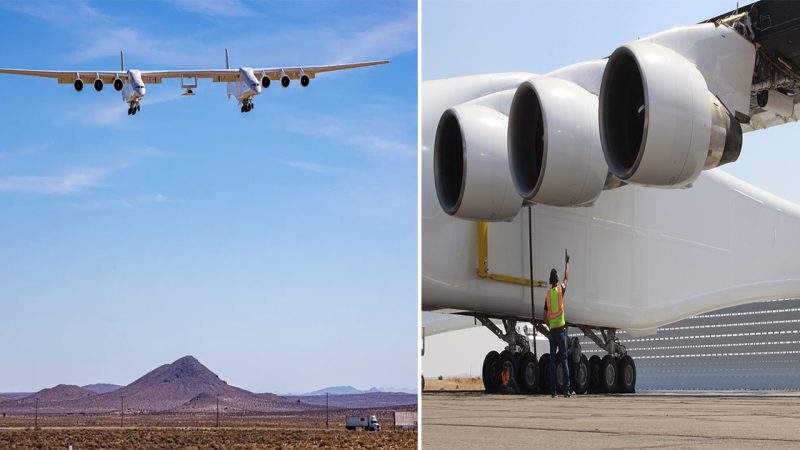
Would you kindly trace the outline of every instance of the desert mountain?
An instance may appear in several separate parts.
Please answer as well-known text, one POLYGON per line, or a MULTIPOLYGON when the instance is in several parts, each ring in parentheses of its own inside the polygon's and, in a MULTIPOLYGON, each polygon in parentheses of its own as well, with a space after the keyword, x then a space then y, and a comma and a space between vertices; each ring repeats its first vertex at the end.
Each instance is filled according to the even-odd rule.
POLYGON ((94 392, 75 385, 70 385, 60 384, 54 387, 43 389, 35 393, 23 398, 17 401, 21 405, 35 405, 37 397, 40 406, 49 404, 81 399, 96 395, 94 392))
POLYGON ((312 396, 329 394, 332 395, 338 395, 359 394, 365 392, 355 388, 352 386, 331 386, 311 392, 302 395, 307 396, 312 396))
POLYGON ((153 370, 126 386, 110 392, 99 394, 77 386, 59 385, 20 400, 4 402, 0 407, 0 412, 28 413, 33 411, 36 395, 40 397, 39 406, 40 413, 98 413, 119 411, 123 400, 126 412, 155 412, 171 410, 183 412, 209 412, 215 410, 218 395, 221 409, 263 412, 313 410, 320 407, 286 399, 272 394, 257 394, 229 385, 192 356, 185 356, 170 364, 163 365, 153 370))
POLYGON ((82 387, 98 394, 103 394, 115 391, 123 387, 119 385, 106 383, 98 383, 83 386, 82 387))
POLYGON ((352 395, 370 393, 381 393, 398 392, 416 394, 417 391, 403 388, 379 387, 373 387, 367 390, 362 390, 355 388, 352 386, 331 386, 311 392, 299 395, 302 396, 312 396, 329 394, 332 395, 352 395))
MULTIPOLYGON (((36 397, 39 397, 39 414, 62 414, 119 412, 123 400, 126 413, 170 412, 183 413, 211 413, 215 411, 218 403, 222 413, 238 412, 281 413, 325 410, 325 395, 283 397, 268 393, 258 394, 230 385, 192 356, 185 356, 170 364, 163 365, 149 372, 128 385, 105 393, 94 393, 90 388, 101 390, 114 387, 114 385, 91 385, 84 387, 69 385, 60 385, 39 391, 24 398, 0 400, 0 413, 29 414, 34 413, 36 397)), ((364 393, 346 385, 335 391, 343 394, 331 395, 329 404, 331 408, 368 408, 415 405, 417 400, 416 394, 376 392, 364 393), (350 394, 342 393, 356 391, 350 394)))
POLYGON ((286 398, 292 399, 296 399, 305 404, 314 405, 325 406, 327 401, 330 407, 345 408, 385 408, 399 406, 413 405, 417 404, 417 395, 413 394, 396 392, 367 392, 356 394, 343 394, 331 395, 326 399, 326 395, 296 396, 291 396, 286 398))

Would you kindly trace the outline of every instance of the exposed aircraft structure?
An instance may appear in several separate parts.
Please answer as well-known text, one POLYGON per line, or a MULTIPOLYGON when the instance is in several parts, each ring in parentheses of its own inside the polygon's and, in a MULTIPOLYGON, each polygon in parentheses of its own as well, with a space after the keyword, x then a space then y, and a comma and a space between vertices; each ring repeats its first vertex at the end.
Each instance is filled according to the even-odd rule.
POLYGON ((96 91, 102 91, 104 85, 110 83, 121 95, 123 101, 129 105, 128 115, 135 115, 141 108, 140 104, 146 93, 146 84, 160 84, 163 79, 181 78, 181 88, 186 90, 183 95, 193 95, 198 85, 198 79, 209 79, 214 82, 227 82, 227 97, 235 97, 240 105, 242 113, 251 111, 254 107, 253 99, 261 94, 262 88, 268 88, 272 81, 279 81, 282 87, 287 88, 292 80, 299 80, 302 87, 307 87, 316 74, 389 63, 387 60, 320 66, 263 68, 241 67, 237 69, 230 69, 227 48, 225 54, 225 69, 195 70, 125 70, 124 55, 120 53, 120 71, 59 71, 16 69, 0 69, 0 73, 34 76, 57 79, 59 84, 72 84, 76 91, 82 91, 86 82, 91 83, 96 91))
POLYGON ((422 88, 422 310, 473 316, 507 344, 502 353, 490 352, 484 360, 483 377, 487 392, 498 388, 500 368, 510 367, 524 393, 534 393, 550 383, 546 378, 549 354, 538 360, 516 328, 518 322, 534 322, 541 332, 545 280, 552 266, 561 271, 565 246, 569 248, 571 275, 565 305, 567 324, 579 328, 608 354, 591 365, 585 360, 576 392, 585 392, 593 375, 599 389, 609 392, 634 392, 636 380, 636 365, 614 335, 620 329, 634 335, 653 334, 659 326, 722 307, 800 294, 800 269, 794 256, 800 252, 800 207, 737 179, 716 168, 736 161, 742 149, 742 133, 798 120, 796 105, 800 88, 798 49, 800 6, 794 2, 762 1, 699 24, 675 28, 621 46, 607 58, 578 64, 541 75, 511 72, 425 82, 422 88), (491 320, 502 320, 502 329, 491 320))

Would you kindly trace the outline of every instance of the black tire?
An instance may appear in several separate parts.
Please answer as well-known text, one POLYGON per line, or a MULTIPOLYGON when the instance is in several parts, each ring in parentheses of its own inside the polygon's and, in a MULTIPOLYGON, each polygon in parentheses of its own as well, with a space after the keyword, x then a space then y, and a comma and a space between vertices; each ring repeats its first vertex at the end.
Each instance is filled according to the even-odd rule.
POLYGON ((619 360, 617 368, 618 368, 618 384, 619 392, 624 393, 635 393, 636 375, 636 368, 633 360, 630 356, 626 355, 619 360))
POLYGON ((539 392, 545 394, 550 394, 550 380, 549 373, 550 353, 545 353, 547 354, 543 354, 539 361, 540 381, 539 386, 539 392))
POLYGON ((616 359, 610 355, 606 355, 601 361, 600 370, 600 381, 601 387, 605 392, 610 394, 616 392, 618 380, 618 372, 616 359))
POLYGON ((563 362, 560 357, 557 356, 558 359, 556 363, 555 375, 556 381, 556 390, 558 394, 565 394, 564 389, 565 381, 563 378, 563 362))
POLYGON ((482 368, 482 378, 486 393, 495 393, 498 387, 495 382, 496 379, 497 363, 499 359, 499 353, 495 351, 491 351, 485 357, 482 368))
POLYGON ((509 372, 509 376, 513 377, 516 373, 516 367, 514 354, 507 350, 503 350, 499 355, 496 373, 496 385, 499 389, 502 385, 502 373, 504 368, 508 368, 509 372))
POLYGON ((597 355, 593 355, 589 360, 589 391, 593 393, 601 392, 599 377, 601 358, 597 355))
POLYGON ((584 354, 582 355, 579 363, 580 369, 580 377, 576 376, 579 375, 573 371, 570 372, 571 386, 576 395, 583 395, 589 392, 590 375, 589 368, 589 361, 584 354))
POLYGON ((517 385, 520 389, 520 393, 528 395, 535 394, 538 392, 539 384, 539 377, 540 377, 538 364, 534 355, 530 352, 524 352, 519 358, 517 364, 517 370, 516 377, 517 385))

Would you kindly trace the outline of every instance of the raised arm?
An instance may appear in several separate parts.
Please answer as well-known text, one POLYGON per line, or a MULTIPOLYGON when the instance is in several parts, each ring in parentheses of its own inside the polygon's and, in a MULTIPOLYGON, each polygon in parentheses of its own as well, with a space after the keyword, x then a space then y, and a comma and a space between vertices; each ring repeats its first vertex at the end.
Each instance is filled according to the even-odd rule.
POLYGON ((565 250, 565 265, 564 278, 563 282, 566 288, 566 286, 568 281, 569 271, 569 260, 570 258, 568 253, 566 249, 565 250))

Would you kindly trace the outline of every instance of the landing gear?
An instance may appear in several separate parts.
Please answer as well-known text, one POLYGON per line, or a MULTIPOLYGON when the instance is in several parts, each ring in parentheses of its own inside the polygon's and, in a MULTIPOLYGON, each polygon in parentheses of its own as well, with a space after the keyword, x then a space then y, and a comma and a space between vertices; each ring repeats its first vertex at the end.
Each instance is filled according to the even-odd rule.
POLYGON ((539 362, 540 374, 540 392, 545 394, 550 393, 551 382, 549 373, 550 355, 551 354, 547 353, 542 355, 539 362))
POLYGON ((597 387, 597 391, 608 393, 635 393, 636 368, 632 358, 628 355, 625 347, 616 339, 616 329, 607 329, 601 330, 599 335, 587 327, 583 327, 582 331, 608 354, 598 361, 596 355, 590 359, 590 372, 592 376, 592 381, 597 387))
POLYGON ((254 103, 250 100, 244 100, 242 105, 241 108, 241 112, 243 113, 252 111, 254 108, 254 103))
POLYGON ((495 382, 498 378, 497 373, 498 361, 500 356, 498 352, 494 351, 490 351, 486 356, 483 363, 482 371, 482 375, 485 391, 488 393, 497 393, 499 385, 495 382))
POLYGON ((580 395, 588 393, 589 389, 589 361, 585 355, 581 355, 581 359, 577 366, 577 372, 574 367, 570 367, 570 384, 571 388, 575 394, 580 395))
MULTIPOLYGON (((558 362, 554 361, 549 353, 542 354, 538 361, 532 352, 528 338, 516 331, 516 321, 509 319, 502 320, 505 332, 486 317, 476 316, 477 320, 508 344, 502 352, 492 351, 486 355, 482 369, 484 388, 487 393, 497 393, 501 391, 503 370, 508 369, 510 375, 514 377, 518 388, 521 394, 550 393, 551 383, 556 383, 557 392, 562 394, 564 382, 560 358, 558 362), (551 363, 557 364, 555 381, 550 379, 549 367, 551 363)), ((594 354, 591 358, 581 355, 578 371, 570 364, 570 390, 579 395, 594 393, 635 393, 636 367, 632 357, 628 355, 625 347, 616 339, 616 329, 594 329, 584 326, 581 331, 607 353, 603 358, 594 354)), ((547 335, 547 329, 538 324, 537 329, 543 334, 547 335)))
POLYGON ((620 359, 617 367, 619 378, 618 384, 619 392, 626 393, 631 393, 635 392, 636 374, 636 368, 633 360, 629 355, 625 355, 620 359))
POLYGON ((617 384, 617 361, 612 355, 607 355, 602 358, 600 368, 600 381, 602 390, 607 393, 612 393, 616 392, 617 384))
POLYGON ((517 361, 517 384, 522 394, 536 394, 539 390, 539 367, 537 363, 536 358, 531 352, 525 352, 520 355, 517 361))
POLYGON ((595 393, 600 392, 600 378, 599 378, 601 358, 597 355, 593 355, 589 360, 589 370, 588 374, 589 378, 589 388, 590 392, 595 393))
POLYGON ((134 115, 137 113, 136 112, 140 111, 140 106, 137 102, 137 104, 130 104, 128 111, 128 115, 134 115))

